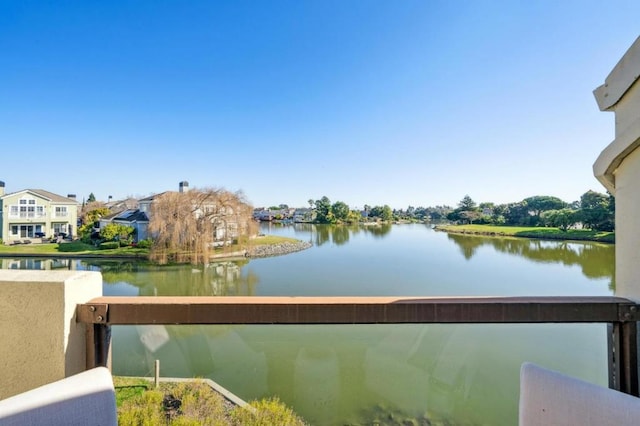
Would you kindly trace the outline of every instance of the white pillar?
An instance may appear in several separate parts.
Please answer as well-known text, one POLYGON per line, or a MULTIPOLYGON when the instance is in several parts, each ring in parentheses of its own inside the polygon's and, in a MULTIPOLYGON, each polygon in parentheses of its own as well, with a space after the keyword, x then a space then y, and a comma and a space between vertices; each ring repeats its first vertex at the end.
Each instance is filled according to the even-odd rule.
POLYGON ((85 271, 56 271, 0 270, 0 400, 83 371, 86 364, 85 326, 76 322, 76 304, 85 303, 94 298, 102 296, 102 278, 100 273, 85 271))

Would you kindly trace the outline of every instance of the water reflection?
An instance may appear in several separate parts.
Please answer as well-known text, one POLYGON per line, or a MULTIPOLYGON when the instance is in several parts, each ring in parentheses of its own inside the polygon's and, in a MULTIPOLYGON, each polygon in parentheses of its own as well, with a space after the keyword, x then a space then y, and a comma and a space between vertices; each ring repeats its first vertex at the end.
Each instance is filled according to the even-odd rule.
POLYGON ((70 259, 52 258, 43 259, 41 258, 22 258, 16 259, 2 258, 0 263, 2 269, 18 269, 41 270, 76 270, 77 263, 70 259))
POLYGON ((261 230, 266 233, 278 232, 284 229, 288 230, 292 230, 295 237, 302 240, 308 241, 316 246, 321 246, 327 243, 332 243, 336 245, 343 245, 349 242, 350 238, 361 233, 370 235, 381 238, 386 236, 391 232, 393 225, 388 223, 373 223, 365 226, 357 225, 321 225, 305 223, 286 224, 270 223, 262 226, 261 230))
POLYGON ((492 247, 498 252, 525 258, 538 263, 560 263, 566 266, 579 266, 586 277, 591 278, 611 278, 610 289, 615 290, 615 249, 613 245, 585 242, 550 241, 521 238, 499 238, 469 235, 453 234, 447 234, 448 239, 456 243, 465 259, 470 260, 482 246, 492 247))
POLYGON ((105 285, 118 285, 125 283, 138 288, 140 296, 251 296, 256 294, 256 287, 259 281, 258 277, 253 271, 242 267, 247 264, 248 260, 219 262, 203 266, 187 266, 183 265, 165 266, 157 266, 146 263, 127 261, 98 261, 84 262, 87 269, 99 269, 102 273, 105 285))

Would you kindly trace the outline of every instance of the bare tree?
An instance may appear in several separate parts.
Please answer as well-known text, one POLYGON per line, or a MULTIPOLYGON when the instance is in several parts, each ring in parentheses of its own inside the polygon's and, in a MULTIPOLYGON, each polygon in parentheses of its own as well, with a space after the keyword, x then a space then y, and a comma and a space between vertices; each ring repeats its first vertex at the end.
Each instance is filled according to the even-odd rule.
POLYGON ((252 220, 252 208, 246 201, 242 193, 233 193, 226 190, 209 188, 201 189, 194 189, 184 192, 166 192, 157 197, 151 205, 149 231, 154 240, 150 256, 152 260, 162 264, 170 262, 201 264, 208 263, 214 247, 228 245, 244 236, 255 234, 256 226, 252 220))

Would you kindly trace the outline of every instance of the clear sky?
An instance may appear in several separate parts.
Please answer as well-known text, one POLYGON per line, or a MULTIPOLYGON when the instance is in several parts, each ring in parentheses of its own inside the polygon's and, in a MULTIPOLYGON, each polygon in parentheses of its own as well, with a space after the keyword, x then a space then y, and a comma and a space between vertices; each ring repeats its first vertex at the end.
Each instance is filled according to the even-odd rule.
POLYGON ((468 193, 475 201, 514 202, 533 195, 553 195, 572 202, 589 189, 605 192, 592 175, 592 163, 614 136, 614 114, 599 111, 592 94, 639 34, 640 1, 541 0, 533 1, 446 0, 188 1, 139 0, 127 1, 54 1, 0 0, 0 177, 9 192, 38 187, 63 195, 75 192, 80 200, 93 192, 98 199, 142 196, 178 188, 178 181, 188 180, 191 187, 218 187, 243 191, 255 207, 279 204, 302 206, 325 195, 355 207, 388 204, 393 207, 453 205, 468 193))

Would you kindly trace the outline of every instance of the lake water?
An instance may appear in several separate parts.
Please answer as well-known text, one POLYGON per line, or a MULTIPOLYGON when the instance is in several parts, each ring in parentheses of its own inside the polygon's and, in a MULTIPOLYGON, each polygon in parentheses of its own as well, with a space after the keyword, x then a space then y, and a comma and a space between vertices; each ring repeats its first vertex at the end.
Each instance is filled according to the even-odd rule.
MULTIPOLYGON (((152 376, 154 360, 160 359, 162 376, 211 378, 246 400, 277 395, 314 425, 407 424, 464 424, 517 425, 519 366, 528 360, 600 384, 607 385, 606 325, 540 325, 522 324, 516 325, 194 326, 159 326, 113 327, 113 374, 152 376)), ((104 295, 257 295, 354 296, 539 295, 612 295, 614 287, 614 245, 452 235, 433 231, 428 225, 401 225, 352 228, 308 225, 280 226, 265 224, 261 232, 294 237, 315 244, 310 249, 284 256, 238 262, 222 262, 203 267, 182 266, 158 267, 132 262, 110 261, 56 261, 57 267, 100 270, 104 275, 104 295)), ((3 268, 46 268, 53 261, 4 260, 3 268)))

